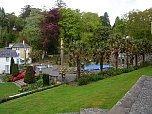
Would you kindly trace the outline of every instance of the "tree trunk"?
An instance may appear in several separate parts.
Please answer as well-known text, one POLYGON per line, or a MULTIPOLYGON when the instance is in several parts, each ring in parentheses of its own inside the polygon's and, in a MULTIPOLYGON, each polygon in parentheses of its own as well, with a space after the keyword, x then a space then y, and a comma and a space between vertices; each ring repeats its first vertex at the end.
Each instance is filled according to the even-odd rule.
POLYGON ((142 55, 143 59, 143 63, 145 63, 145 54, 143 53, 142 55))
POLYGON ((137 67, 138 63, 138 57, 136 53, 135 55, 135 64, 137 67))
POLYGON ((115 54, 115 68, 118 69, 118 51, 116 51, 115 54))
POLYGON ((80 75, 81 70, 80 61, 79 55, 76 59, 77 63, 77 74, 79 80, 81 73, 80 75))
POLYGON ((101 54, 100 57, 100 72, 104 71, 103 70, 103 54, 101 54))
POLYGON ((128 52, 126 52, 126 61, 127 69, 129 66, 128 56, 128 52))

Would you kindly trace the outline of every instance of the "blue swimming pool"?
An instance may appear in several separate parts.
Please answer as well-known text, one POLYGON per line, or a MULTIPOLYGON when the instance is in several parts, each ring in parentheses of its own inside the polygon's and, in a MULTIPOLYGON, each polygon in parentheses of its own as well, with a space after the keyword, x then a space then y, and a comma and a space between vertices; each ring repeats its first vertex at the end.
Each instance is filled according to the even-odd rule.
POLYGON ((35 67, 39 69, 44 69, 48 67, 45 65, 39 65, 35 67))
MULTIPOLYGON (((84 70, 99 70, 100 69, 100 65, 90 65, 88 66, 84 66, 84 70)), ((103 69, 104 69, 112 67, 113 66, 107 65, 103 65, 103 69)))

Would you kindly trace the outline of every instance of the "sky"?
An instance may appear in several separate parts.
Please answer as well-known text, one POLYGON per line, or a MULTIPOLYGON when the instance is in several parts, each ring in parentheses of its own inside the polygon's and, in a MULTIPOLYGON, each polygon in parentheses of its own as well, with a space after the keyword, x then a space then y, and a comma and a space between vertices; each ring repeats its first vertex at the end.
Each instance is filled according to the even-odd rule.
MULTIPOLYGON (((112 26, 115 21, 115 19, 118 15, 120 18, 123 14, 128 13, 128 12, 134 10, 132 9, 137 9, 142 11, 146 9, 152 8, 152 0, 63 0, 67 5, 69 8, 76 9, 80 9, 81 12, 89 12, 98 13, 99 17, 100 16, 104 14, 104 12, 108 12, 109 18, 112 26)), ((21 11, 21 7, 22 8, 26 5, 31 5, 32 7, 44 9, 51 9, 53 6, 54 8, 55 2, 57 0, 0 0, 0 7, 2 7, 4 8, 6 13, 10 13, 14 12, 17 15, 19 15, 21 11)))

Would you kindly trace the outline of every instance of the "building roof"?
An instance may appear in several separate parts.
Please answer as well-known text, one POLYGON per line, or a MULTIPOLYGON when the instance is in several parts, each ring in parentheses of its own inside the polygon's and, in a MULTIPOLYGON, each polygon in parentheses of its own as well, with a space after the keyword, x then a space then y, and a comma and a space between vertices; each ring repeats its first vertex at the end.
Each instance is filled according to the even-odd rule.
POLYGON ((0 51, 0 57, 18 57, 16 51, 14 50, 9 49, 5 48, 1 48, 0 51))
POLYGON ((30 46, 28 44, 24 43, 25 44, 21 43, 17 43, 13 45, 12 48, 24 48, 25 45, 25 48, 30 48, 30 46))

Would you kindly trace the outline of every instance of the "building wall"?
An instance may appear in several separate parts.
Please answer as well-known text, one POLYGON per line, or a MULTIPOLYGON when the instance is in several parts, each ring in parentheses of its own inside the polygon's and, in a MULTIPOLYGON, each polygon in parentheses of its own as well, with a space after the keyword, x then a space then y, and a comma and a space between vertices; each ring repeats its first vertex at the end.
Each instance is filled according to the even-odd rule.
MULTIPOLYGON (((1 57, 0 60, 0 65, 1 63, 0 68, 0 74, 1 74, 5 72, 6 73, 10 73, 10 67, 11 57, 6 57, 8 58, 5 57, 1 57)), ((17 64, 17 63, 19 59, 19 57, 15 57, 13 58, 15 63, 17 64)))
MULTIPOLYGON (((14 49, 20 58, 21 59, 20 63, 18 64, 22 64, 22 62, 21 61, 24 61, 25 56, 25 52, 24 48, 12 48, 13 51, 14 49)), ((26 59, 29 58, 27 59, 31 60, 31 58, 29 56, 30 51, 31 53, 31 48, 26 48, 26 59)), ((24 63, 25 62, 23 62, 23 63, 24 63)), ((32 62, 30 62, 30 63, 31 63, 32 62)))

